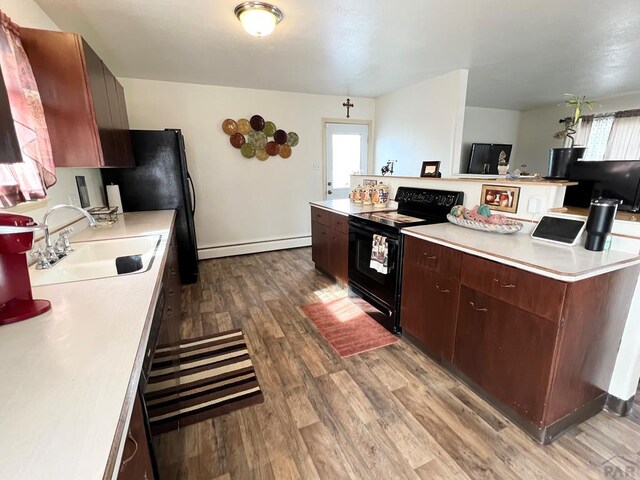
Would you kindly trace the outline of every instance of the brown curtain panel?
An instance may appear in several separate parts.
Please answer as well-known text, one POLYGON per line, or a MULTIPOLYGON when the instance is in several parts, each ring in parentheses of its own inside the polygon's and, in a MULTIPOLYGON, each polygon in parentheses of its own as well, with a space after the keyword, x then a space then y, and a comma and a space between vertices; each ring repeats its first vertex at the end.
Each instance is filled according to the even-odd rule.
POLYGON ((43 107, 32 70, 19 38, 19 27, 10 20, 4 13, 0 11, 0 67, 7 90, 11 111, 22 156, 22 162, 0 166, 0 206, 10 206, 21 201, 46 198, 46 189, 56 183, 55 170, 43 107))

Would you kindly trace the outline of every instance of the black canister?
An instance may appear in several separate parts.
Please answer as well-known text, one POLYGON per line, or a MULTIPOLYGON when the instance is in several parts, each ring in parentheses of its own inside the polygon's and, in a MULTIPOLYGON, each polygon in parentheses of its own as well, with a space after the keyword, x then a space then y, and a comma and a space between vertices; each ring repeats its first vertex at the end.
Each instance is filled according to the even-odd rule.
POLYGON ((607 199, 599 198, 591 201, 586 227, 587 236, 585 243, 585 249, 593 251, 603 251, 606 243, 607 237, 611 232, 615 218, 619 201, 615 199, 607 199))

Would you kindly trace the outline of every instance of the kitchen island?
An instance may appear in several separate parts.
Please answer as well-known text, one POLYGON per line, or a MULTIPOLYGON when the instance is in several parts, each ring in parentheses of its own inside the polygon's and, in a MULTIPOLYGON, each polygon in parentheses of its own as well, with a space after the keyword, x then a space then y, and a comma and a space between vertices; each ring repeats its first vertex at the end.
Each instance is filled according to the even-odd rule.
POLYGON ((638 276, 640 255, 620 251, 590 252, 580 247, 558 246, 532 240, 527 233, 501 235, 470 230, 447 223, 403 229, 405 240, 401 320, 404 335, 470 385, 541 443, 548 443, 567 429, 596 414, 606 405, 608 389, 638 276))
MULTIPOLYGON (((115 225, 83 230, 72 241, 89 241, 147 235, 162 235, 154 259, 148 271, 136 274, 38 287, 33 289, 34 297, 51 300, 52 310, 38 317, 0 327, 0 363, 4 366, 0 372, 0 479, 109 479, 117 477, 131 419, 155 307, 163 285, 169 283, 163 275, 169 268, 172 257, 171 238, 175 211, 125 213, 115 225)), ((146 445, 139 440, 139 450, 127 452, 126 456, 137 455, 137 463, 146 445)))

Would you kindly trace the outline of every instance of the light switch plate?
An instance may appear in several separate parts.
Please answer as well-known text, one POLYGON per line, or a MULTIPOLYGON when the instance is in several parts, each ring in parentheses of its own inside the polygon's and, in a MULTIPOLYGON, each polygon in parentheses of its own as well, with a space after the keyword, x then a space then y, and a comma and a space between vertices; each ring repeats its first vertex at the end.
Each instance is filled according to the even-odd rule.
POLYGON ((314 162, 313 165, 313 171, 319 171, 321 170, 321 166, 320 163, 314 162))
POLYGON ((542 213, 543 209, 543 205, 544 201, 542 197, 538 196, 534 196, 529 199, 527 209, 528 213, 533 214, 537 214, 542 213))

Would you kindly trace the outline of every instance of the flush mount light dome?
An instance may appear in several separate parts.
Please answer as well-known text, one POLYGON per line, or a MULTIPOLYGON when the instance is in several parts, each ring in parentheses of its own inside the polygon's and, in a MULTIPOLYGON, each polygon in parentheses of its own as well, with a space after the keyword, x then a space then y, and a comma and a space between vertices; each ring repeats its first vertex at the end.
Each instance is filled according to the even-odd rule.
POLYGON ((236 7, 234 13, 248 33, 255 36, 265 36, 271 34, 278 23, 282 20, 283 16, 282 11, 272 4, 259 1, 250 1, 241 4, 236 7))

